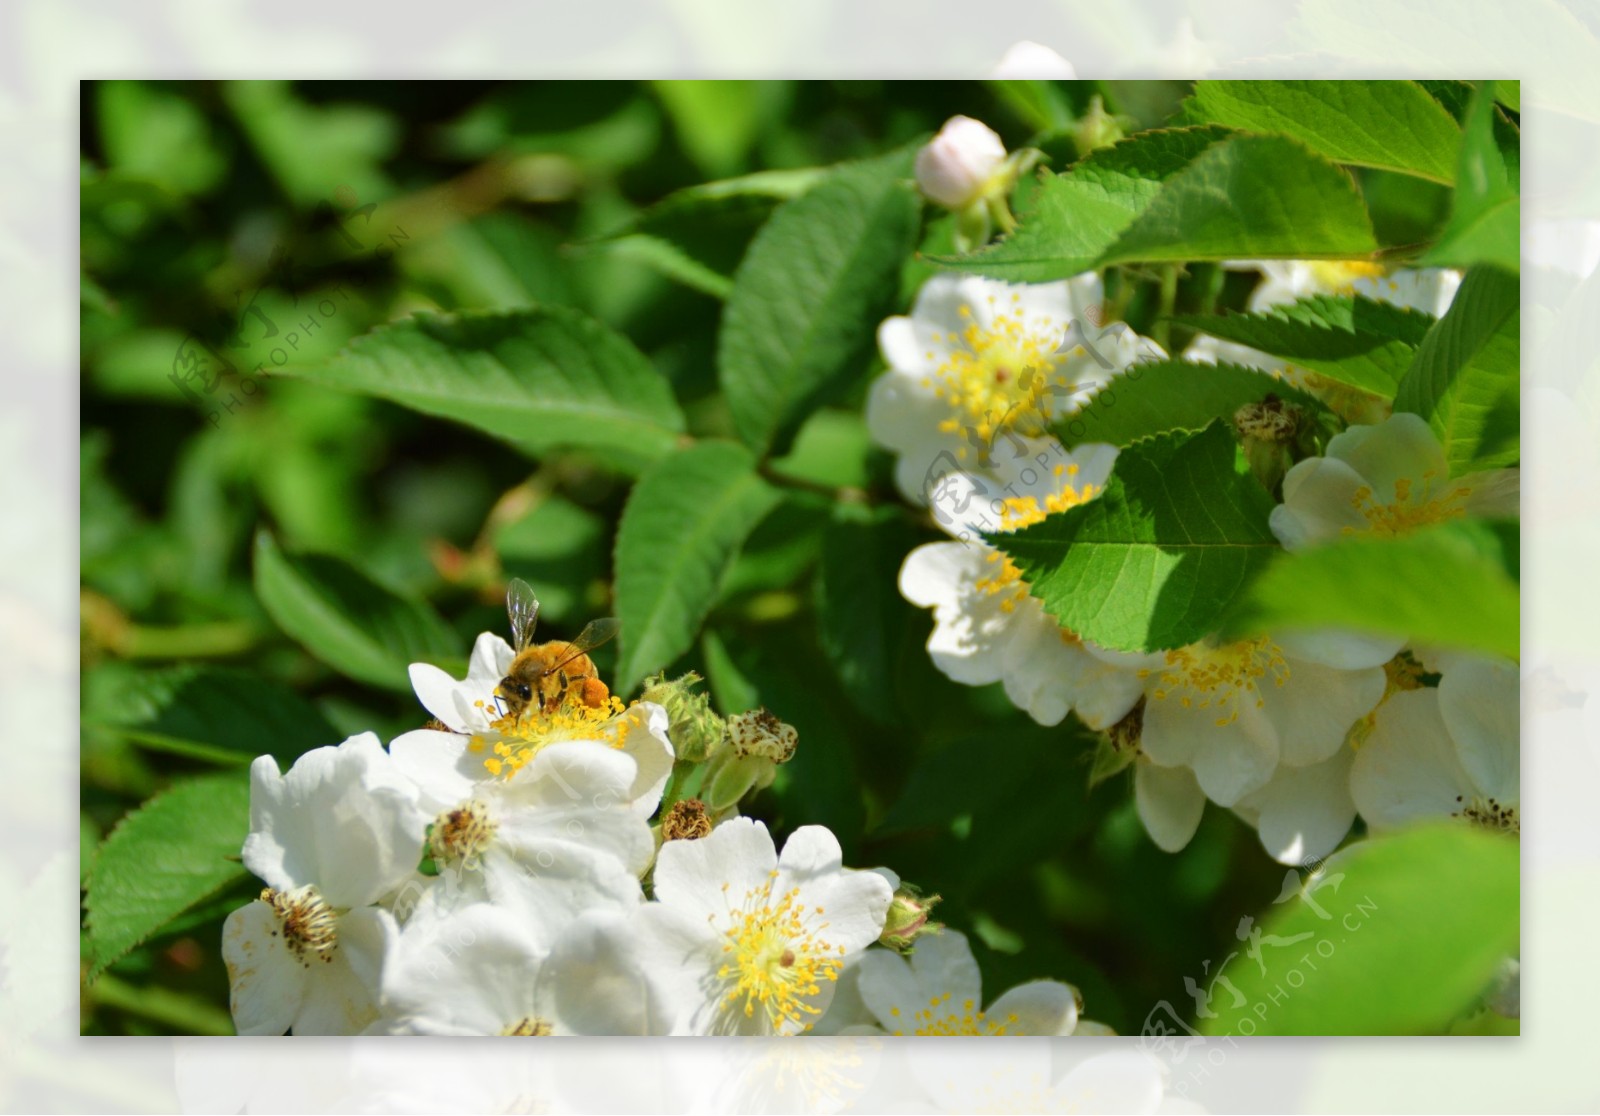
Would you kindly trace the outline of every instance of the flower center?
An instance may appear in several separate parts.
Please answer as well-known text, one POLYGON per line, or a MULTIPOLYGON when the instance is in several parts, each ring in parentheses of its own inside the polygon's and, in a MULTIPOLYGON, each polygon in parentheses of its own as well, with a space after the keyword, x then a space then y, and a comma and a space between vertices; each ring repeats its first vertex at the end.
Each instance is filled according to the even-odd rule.
POLYGON ((1290 675, 1289 668, 1278 647, 1265 637, 1215 647, 1195 646, 1165 652, 1165 667, 1158 672, 1147 669, 1138 672, 1142 678, 1157 673, 1159 685, 1149 695, 1158 702, 1176 698, 1184 708, 1215 709, 1217 727, 1228 725, 1239 717, 1239 695, 1252 697, 1257 708, 1264 704, 1258 686, 1260 680, 1270 676, 1277 686, 1283 685, 1290 675))
MULTIPOLYGON (((947 1006, 952 997, 950 992, 930 997, 928 1007, 918 1010, 912 1022, 912 1035, 921 1037, 938 1036, 1005 1036, 1009 1028, 1019 1022, 1016 1013, 1009 1013, 1004 1020, 990 1019, 986 1013, 977 1009, 974 999, 966 999, 959 1010, 947 1006)), ((898 1018, 900 1009, 894 1007, 892 1014, 898 1018)), ((905 1031, 895 1030, 895 1035, 903 1035, 905 1031)))
MULTIPOLYGON (((564 702, 554 710, 546 710, 533 701, 518 715, 506 714, 490 722, 493 734, 474 734, 468 749, 479 754, 487 749, 493 753, 482 761, 491 775, 509 778, 529 762, 549 743, 573 740, 601 740, 620 750, 633 721, 623 718, 628 708, 615 694, 595 707, 581 702, 564 702)), ((475 705, 487 708, 487 702, 481 699, 475 705)))
POLYGON ((662 840, 696 840, 710 835, 713 830, 713 823, 702 801, 697 798, 687 798, 674 803, 662 818, 660 829, 662 840))
MULTIPOLYGON (((1435 471, 1423 473, 1420 487, 1407 477, 1395 481, 1395 500, 1391 503, 1378 503, 1370 486, 1363 485, 1351 496, 1351 503, 1367 521, 1369 530, 1379 535, 1394 536, 1407 533, 1417 528, 1457 518, 1465 514, 1465 503, 1471 489, 1464 485, 1443 488, 1435 483, 1439 477, 1435 471)), ((1354 529, 1345 527, 1344 534, 1354 533, 1354 529)))
POLYGON ((520 1036, 543 1037, 553 1035, 553 1028, 550 1022, 534 1017, 528 1016, 508 1025, 499 1033, 503 1036, 520 1036))
POLYGON ((1386 679, 1385 692, 1375 707, 1353 724, 1346 737, 1352 748, 1358 750, 1367 741, 1375 727, 1378 712, 1393 694, 1399 691, 1421 689, 1424 684, 1423 677, 1426 672, 1422 664, 1408 651, 1402 650, 1383 665, 1386 679))
POLYGON ((953 433, 969 427, 985 443, 1003 428, 1029 436, 1045 432, 1056 412, 1057 394, 1072 382, 1058 371, 1068 354, 1059 350, 1065 336, 1061 327, 1046 315, 1029 316, 1018 304, 1021 296, 1012 294, 1013 306, 994 314, 986 329, 973 320, 970 308, 963 305, 958 312, 967 323, 959 333, 932 335, 934 343, 949 346, 948 356, 925 383, 949 405, 954 415, 940 424, 942 431, 953 433))
POLYGON ((437 816, 429 830, 428 839, 433 860, 441 864, 457 864, 467 869, 476 868, 493 839, 498 826, 482 801, 472 800, 437 816))
POLYGON ((1518 807, 1514 805, 1503 805, 1493 798, 1479 796, 1468 801, 1462 796, 1457 796, 1458 809, 1451 816, 1465 818, 1474 824, 1489 830, 1520 836, 1520 823, 1518 807))
POLYGON ((837 981, 844 947, 831 945, 817 935, 829 925, 818 920, 824 913, 823 908, 802 906, 797 887, 779 896, 773 895, 774 870, 763 885, 746 893, 741 905, 731 910, 732 921, 726 930, 723 951, 727 958, 717 971, 718 978, 729 985, 724 1000, 725 1009, 740 1010, 747 1019, 763 1011, 772 1032, 780 1031, 787 1025, 810 1029, 809 1017, 819 1015, 819 1009, 807 1000, 821 992, 821 981, 837 981))
POLYGON ((261 901, 267 903, 279 918, 285 943, 298 961, 308 968, 315 959, 330 963, 337 945, 337 915, 311 884, 288 892, 267 888, 260 893, 261 901))

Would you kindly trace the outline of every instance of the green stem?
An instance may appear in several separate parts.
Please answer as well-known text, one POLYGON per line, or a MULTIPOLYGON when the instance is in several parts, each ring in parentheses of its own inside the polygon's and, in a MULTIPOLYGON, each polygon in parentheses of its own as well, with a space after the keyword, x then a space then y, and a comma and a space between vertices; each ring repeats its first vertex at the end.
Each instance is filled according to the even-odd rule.
POLYGON ((258 634, 256 626, 247 621, 226 621, 222 622, 164 627, 129 625, 121 634, 116 650, 124 657, 141 659, 223 657, 241 654, 256 645, 258 634))
POLYGON ((1170 319, 1175 309, 1178 280, 1178 265, 1168 264, 1161 268, 1158 313, 1153 329, 1154 339, 1165 349, 1169 349, 1171 324, 1170 319))
POLYGON ((234 1029, 229 1013, 209 1003, 194 997, 156 986, 135 987, 110 974, 103 974, 86 991, 95 1004, 126 1012, 172 1028, 176 1033, 190 1035, 233 1035, 234 1029))

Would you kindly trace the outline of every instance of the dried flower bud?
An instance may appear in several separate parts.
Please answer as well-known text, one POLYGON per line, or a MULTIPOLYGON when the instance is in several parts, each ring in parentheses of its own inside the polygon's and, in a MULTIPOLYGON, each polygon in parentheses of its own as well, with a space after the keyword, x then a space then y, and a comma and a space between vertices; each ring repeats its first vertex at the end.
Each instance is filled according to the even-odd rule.
POLYGON ((763 707, 730 717, 727 722, 727 735, 730 744, 739 757, 762 757, 780 765, 792 757, 797 746, 798 734, 794 727, 783 722, 763 707))
POLYGON ((679 800, 668 810, 661 823, 661 835, 663 840, 694 840, 707 836, 712 832, 713 824, 702 801, 695 798, 679 800))

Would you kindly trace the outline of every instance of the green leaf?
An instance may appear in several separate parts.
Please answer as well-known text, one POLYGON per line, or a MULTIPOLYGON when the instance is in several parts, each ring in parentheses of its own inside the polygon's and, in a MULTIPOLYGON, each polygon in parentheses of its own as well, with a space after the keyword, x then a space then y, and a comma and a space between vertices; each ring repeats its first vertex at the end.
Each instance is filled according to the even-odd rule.
POLYGON ((374 581, 340 558, 317 554, 286 554, 264 530, 256 535, 253 585, 263 606, 280 628, 323 662, 353 679, 401 692, 409 692, 408 664, 448 657, 458 652, 458 638, 428 604, 402 595, 374 581))
POLYGON ((1349 174, 1287 137, 1231 134, 1217 126, 1146 131, 1087 157, 1062 174, 1046 179, 1029 214, 1014 233, 990 248, 964 256, 935 258, 940 265, 1012 281, 1045 282, 1116 263, 1253 258, 1366 258, 1378 250, 1370 220, 1349 174))
POLYGON ((1205 364, 1180 359, 1136 364, 1115 375, 1074 413, 1057 422, 1052 432, 1068 449, 1088 442, 1126 446, 1143 437, 1170 430, 1200 430, 1218 419, 1229 420, 1242 405, 1261 401, 1269 394, 1317 412, 1324 408, 1312 397, 1265 373, 1229 363, 1205 364))
POLYGON ((1504 133, 1514 153, 1517 129, 1508 122, 1498 125, 1494 99, 1495 82, 1484 82, 1475 93, 1466 120, 1451 216, 1437 244, 1424 256, 1424 262, 1438 266, 1466 267, 1490 262, 1516 274, 1520 268, 1520 226, 1519 163, 1508 160, 1496 136, 1497 129, 1504 133))
POLYGON ((574 618, 585 604, 598 604, 594 597, 604 570, 609 539, 608 525, 601 516, 555 493, 543 497, 523 514, 494 526, 492 542, 506 575, 521 577, 533 587, 541 603, 541 617, 559 623, 574 618))
POLYGON ((1370 220, 1350 175, 1287 137, 1244 135, 1211 146, 1165 183, 1153 202, 1102 257, 1099 264, 1140 261, 1220 260, 1243 258, 1367 258, 1378 249, 1370 220))
POLYGON ((1242 955, 1222 971, 1238 989, 1237 999, 1221 983, 1214 985, 1209 1007, 1216 1015, 1201 1022, 1205 1034, 1339 1035, 1438 1034, 1474 1005, 1504 959, 1518 949, 1520 918, 1519 845, 1514 839, 1446 822, 1361 841, 1329 858, 1315 875, 1262 920, 1259 962, 1242 955))
POLYGON ((109 167, 131 176, 148 179, 182 196, 208 193, 227 172, 229 161, 214 145, 211 125, 193 100, 155 84, 142 81, 108 81, 96 83, 101 134, 109 167))
POLYGON ((1184 315, 1174 318, 1176 322, 1227 341, 1245 345, 1355 387, 1390 399, 1434 320, 1430 315, 1360 297, 1320 295, 1252 314, 1184 315))
POLYGON ((991 247, 968 255, 933 257, 937 264, 1015 282, 1041 282, 1074 276, 1095 266, 1116 240, 1153 201, 1165 183, 1207 149, 1227 138, 1228 132, 1213 126, 1142 132, 1109 148, 1097 150, 1059 175, 1043 175, 1031 211, 1012 234, 991 247))
POLYGON ((1516 463, 1520 454, 1520 284, 1516 277, 1488 265, 1468 271, 1448 312, 1429 330, 1394 397, 1395 411, 1411 412, 1426 418, 1445 448, 1452 474, 1516 463))
POLYGON ((1446 184, 1453 182, 1460 130, 1444 107, 1416 82, 1387 80, 1371 81, 1198 81, 1192 103, 1208 120, 1243 132, 1288 134, 1334 162, 1408 173, 1446 184))
POLYGON ((896 509, 886 509, 869 518, 863 514, 837 514, 823 537, 819 574, 816 584, 816 619, 819 639, 843 687, 857 708, 876 722, 894 721, 895 662, 907 607, 898 594, 884 589, 894 585, 901 565, 919 538, 896 509))
POLYGON ((876 328, 891 307, 898 274, 916 239, 920 202, 908 183, 909 153, 896 152, 882 158, 845 167, 808 192, 780 207, 757 235, 740 266, 724 312, 717 356, 719 378, 741 438, 758 452, 783 442, 810 410, 826 399, 846 378, 860 374, 876 328))
POLYGON ((92 955, 90 979, 177 917, 246 874, 237 858, 248 830, 249 777, 242 772, 195 778, 153 798, 122 820, 102 844, 90 872, 86 897, 87 929, 92 955))
POLYGON ((987 540, 1013 560, 1046 610, 1077 635, 1116 650, 1150 651, 1187 645, 1214 630, 1229 604, 1279 547, 1266 522, 1274 502, 1260 484, 1238 463, 1237 445, 1227 424, 1218 421, 1196 434, 1165 434, 1137 442, 1122 451, 1104 491, 1097 498, 1017 532, 992 536, 987 540))
POLYGON ((359 204, 383 201, 393 192, 393 186, 379 166, 396 147, 401 132, 392 116, 365 103, 310 105, 300 100, 287 81, 244 80, 225 83, 218 90, 261 159, 287 195, 298 205, 307 206, 330 199, 337 187, 350 189, 359 204))
POLYGON ((328 362, 298 374, 314 382, 387 399, 418 411, 470 425, 536 454, 557 447, 582 447, 605 451, 621 464, 647 463, 671 451, 685 423, 667 382, 626 338, 576 311, 565 308, 540 308, 510 313, 473 313, 450 316, 421 314, 380 327, 360 337, 328 362))
POLYGON ((753 456, 733 443, 706 441, 667 458, 641 478, 629 496, 618 528, 615 557, 617 614, 621 624, 616 690, 628 694, 649 672, 666 667, 691 646, 700 625, 716 599, 721 580, 745 539, 781 498, 756 472, 753 456))
POLYGON ((707 176, 722 176, 738 170, 746 162, 749 151, 776 114, 784 108, 791 95, 789 83, 771 81, 698 80, 661 80, 651 83, 673 123, 683 149, 707 176))
POLYGON ((246 764, 261 754, 273 754, 285 767, 307 749, 337 743, 341 735, 314 706, 289 687, 249 670, 185 664, 159 670, 130 672, 96 671, 85 677, 84 720, 107 725, 147 747, 219 763, 246 764))
POLYGON ((1375 634, 1407 637, 1419 644, 1483 651, 1515 659, 1520 657, 1520 610, 1518 585, 1503 563, 1504 543, 1494 528, 1479 522, 1455 521, 1431 526, 1401 537, 1354 536, 1295 554, 1279 554, 1249 588, 1224 627, 1228 637, 1328 627, 1375 634))

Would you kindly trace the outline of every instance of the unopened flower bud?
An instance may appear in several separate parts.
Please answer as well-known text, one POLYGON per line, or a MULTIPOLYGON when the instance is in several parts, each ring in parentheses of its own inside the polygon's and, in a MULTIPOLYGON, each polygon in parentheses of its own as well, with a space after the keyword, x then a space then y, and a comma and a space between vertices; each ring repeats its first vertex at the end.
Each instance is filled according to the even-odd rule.
POLYGON ((921 896, 913 886, 903 884, 895 891, 879 941, 883 945, 905 952, 912 949, 917 938, 924 934, 942 929, 942 924, 930 921, 931 911, 940 900, 940 895, 921 896))
POLYGON ((1099 148, 1112 146, 1126 136, 1121 120, 1106 112, 1099 96, 1093 96, 1087 110, 1074 127, 1074 141, 1081 156, 1099 148))
POLYGON ((712 832, 713 824, 701 799, 690 798, 678 801, 668 810, 661 823, 661 836, 664 841, 679 840, 694 840, 707 836, 712 832))
POLYGON ((661 705, 666 711, 669 719, 668 736, 673 743, 676 759, 695 764, 706 760, 722 741, 725 729, 723 719, 711 709, 708 694, 694 692, 702 677, 691 671, 670 682, 661 674, 647 679, 640 700, 661 705))
POLYGON ((1260 403, 1247 404, 1236 411, 1232 421, 1241 438, 1252 473, 1268 491, 1275 491, 1287 471, 1294 463, 1294 448, 1305 416, 1301 408, 1268 394, 1260 403))
POLYGON ((936 203, 956 212, 965 209, 983 197, 1006 158, 1005 148, 999 136, 983 123, 965 116, 956 116, 947 122, 935 138, 918 152, 915 163, 916 182, 923 194, 936 203))

